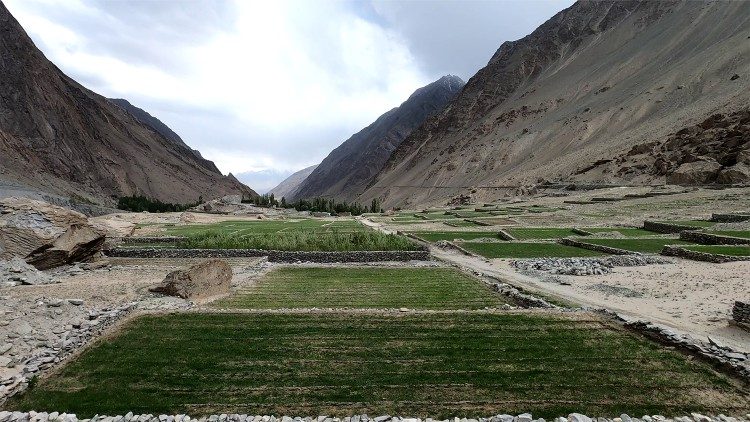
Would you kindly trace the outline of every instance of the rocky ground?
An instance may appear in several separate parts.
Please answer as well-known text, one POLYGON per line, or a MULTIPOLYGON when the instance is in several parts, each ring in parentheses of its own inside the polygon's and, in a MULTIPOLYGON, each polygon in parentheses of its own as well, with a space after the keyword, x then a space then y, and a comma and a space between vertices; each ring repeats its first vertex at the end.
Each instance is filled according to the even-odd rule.
MULTIPOLYGON (((193 304, 185 300, 149 293, 148 288, 157 285, 170 271, 200 261, 192 259, 147 260, 127 259, 113 259, 86 264, 79 264, 41 272, 26 268, 24 273, 13 273, 13 263, 0 269, 10 267, 10 273, 45 279, 45 284, 30 285, 15 281, 6 281, 0 285, 0 403, 4 396, 24 387, 31 379, 78 350, 110 326, 133 311, 159 311, 190 308, 193 304)), ((263 259, 227 259, 232 267, 235 282, 240 283, 263 268, 263 259)))

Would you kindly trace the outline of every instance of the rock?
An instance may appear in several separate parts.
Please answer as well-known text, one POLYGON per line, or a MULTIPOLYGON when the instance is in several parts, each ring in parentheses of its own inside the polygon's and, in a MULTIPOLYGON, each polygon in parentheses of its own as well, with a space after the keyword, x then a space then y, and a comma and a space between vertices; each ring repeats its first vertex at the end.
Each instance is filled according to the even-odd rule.
POLYGON ((68 302, 72 304, 72 305, 79 306, 84 304, 84 301, 81 299, 68 299, 68 302))
POLYGON ((721 184, 742 184, 750 182, 750 165, 741 163, 738 163, 730 167, 721 170, 717 177, 717 182, 721 184))
POLYGON ((150 291, 167 295, 179 297, 185 299, 201 299, 222 294, 229 293, 232 276, 232 269, 226 261, 217 259, 213 259, 190 267, 176 270, 168 274, 160 285, 150 289, 150 291))
POLYGON ((68 230, 59 237, 48 247, 42 248, 31 253, 25 260, 39 269, 46 269, 76 262, 85 261, 91 258, 96 254, 100 252, 105 240, 104 236, 90 225, 86 224, 74 224, 69 227, 68 230))
POLYGON ((685 185, 702 184, 711 183, 715 181, 718 174, 722 167, 716 160, 709 158, 681 164, 672 174, 667 177, 667 182, 671 184, 685 185))
POLYGON ((50 284, 57 281, 49 275, 39 271, 34 267, 30 265, 20 257, 14 257, 9 261, 0 260, 0 280, 7 279, 7 280, 16 281, 21 284, 29 285, 50 284))
POLYGON ((568 416, 568 420, 571 422, 592 422, 591 418, 585 415, 578 413, 573 413, 569 415, 568 416))
POLYGON ((741 77, 737 74, 734 74, 731 78, 730 76, 730 80, 734 81, 735 80, 739 79, 741 77))
POLYGON ((19 256, 40 270, 64 264, 86 259, 100 250, 105 237, 90 225, 85 215, 41 201, 24 198, 11 198, 0 200, 0 259, 6 260, 19 256))

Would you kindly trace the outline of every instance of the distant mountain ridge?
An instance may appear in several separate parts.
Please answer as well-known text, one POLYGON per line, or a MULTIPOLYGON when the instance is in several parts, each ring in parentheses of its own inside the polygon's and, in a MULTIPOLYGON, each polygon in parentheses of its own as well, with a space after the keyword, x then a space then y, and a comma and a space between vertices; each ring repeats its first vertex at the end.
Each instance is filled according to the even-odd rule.
POLYGON ((54 194, 110 205, 119 197, 137 194, 172 203, 192 203, 201 196, 206 199, 232 194, 255 194, 232 176, 223 176, 212 162, 204 159, 180 142, 165 136, 152 126, 156 123, 145 124, 132 111, 127 111, 72 80, 46 59, 4 5, 0 3, 0 129, 0 180, 54 194))
POLYGON ((359 198, 361 203, 379 197, 387 208, 444 204, 459 195, 472 195, 477 201, 492 200, 512 190, 547 182, 574 183, 648 184, 670 182, 709 183, 750 183, 750 144, 743 116, 750 98, 750 8, 746 2, 665 1, 578 1, 520 40, 503 43, 484 68, 471 78, 458 96, 441 113, 426 121, 398 146, 369 187, 359 198))
POLYGON ((304 199, 316 197, 330 197, 340 201, 352 201, 360 195, 378 173, 391 154, 412 131, 423 123, 430 115, 441 112, 448 103, 464 87, 464 81, 457 76, 447 75, 432 83, 415 91, 404 103, 380 116, 375 122, 352 136, 329 154, 287 199, 304 199))
POLYGON ((318 164, 316 164, 295 172, 269 191, 268 194, 274 194, 275 198, 279 199, 284 198, 291 198, 302 182, 317 168, 318 164))

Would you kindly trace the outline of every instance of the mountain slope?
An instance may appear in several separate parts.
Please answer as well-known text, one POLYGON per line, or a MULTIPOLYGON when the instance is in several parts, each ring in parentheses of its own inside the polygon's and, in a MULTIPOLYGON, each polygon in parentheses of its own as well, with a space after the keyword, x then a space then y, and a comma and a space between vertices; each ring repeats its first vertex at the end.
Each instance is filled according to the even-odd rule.
POLYGON ((404 103, 382 115, 372 124, 351 137, 330 153, 300 185, 298 190, 292 194, 292 199, 300 199, 318 197, 332 197, 341 201, 352 201, 365 189, 382 167, 394 149, 400 145, 404 138, 423 122, 430 115, 441 111, 450 100, 460 91, 464 84, 460 77, 449 75, 415 91, 404 103))
POLYGON ((164 201, 185 203, 195 201, 200 196, 211 198, 233 193, 253 192, 232 177, 220 174, 213 164, 208 165, 187 147, 168 139, 127 112, 72 80, 46 59, 1 2, 0 4, 0 131, 0 179, 59 195, 78 196, 97 202, 111 204, 116 197, 134 194, 141 194, 164 201))
MULTIPOLYGON (((750 104, 750 9, 746 2, 580 1, 552 18, 525 38, 501 45, 486 67, 480 70, 441 114, 427 121, 398 147, 360 201, 379 196, 386 207, 443 203, 454 195, 473 193, 478 200, 495 199, 509 189, 549 181, 569 181, 648 184, 676 180, 672 175, 683 165, 715 158, 687 153, 672 140, 681 129, 694 126, 714 114, 732 115, 750 104), (678 160, 666 166, 653 163, 652 154, 663 154, 666 160, 678 160)), ((708 177, 697 179, 709 183, 723 179, 720 173, 735 171, 749 145, 747 137, 727 136, 727 142, 700 149, 702 154, 723 155, 722 150, 730 151, 708 177)))
POLYGON ((167 139, 181 146, 185 147, 185 154, 190 155, 206 168, 214 172, 219 172, 219 170, 213 162, 203 158, 199 151, 192 149, 184 142, 180 136, 160 120, 144 110, 132 104, 128 101, 124 99, 115 99, 109 98, 108 100, 121 108, 130 114, 141 123, 149 127, 167 139))
POLYGON ((282 198, 291 198, 291 196, 298 188, 301 183, 319 166, 317 165, 310 166, 294 173, 280 183, 268 192, 270 194, 274 194, 275 198, 281 199, 282 198))

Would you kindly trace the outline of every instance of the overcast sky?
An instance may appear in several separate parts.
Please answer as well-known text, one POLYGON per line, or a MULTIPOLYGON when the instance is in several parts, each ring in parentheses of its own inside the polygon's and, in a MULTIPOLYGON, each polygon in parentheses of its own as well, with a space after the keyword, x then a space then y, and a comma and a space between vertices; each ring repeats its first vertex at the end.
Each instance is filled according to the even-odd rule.
POLYGON ((63 71, 87 87, 107 97, 123 97, 160 119, 225 173, 232 172, 259 192, 265 192, 292 172, 319 162, 335 147, 388 110, 402 103, 414 90, 450 73, 467 80, 484 65, 503 41, 519 39, 560 10, 572 4, 573 0, 437 1, 327 1, 323 0, 273 1, 226 0, 220 1, 2 0, 40 48, 63 71))

